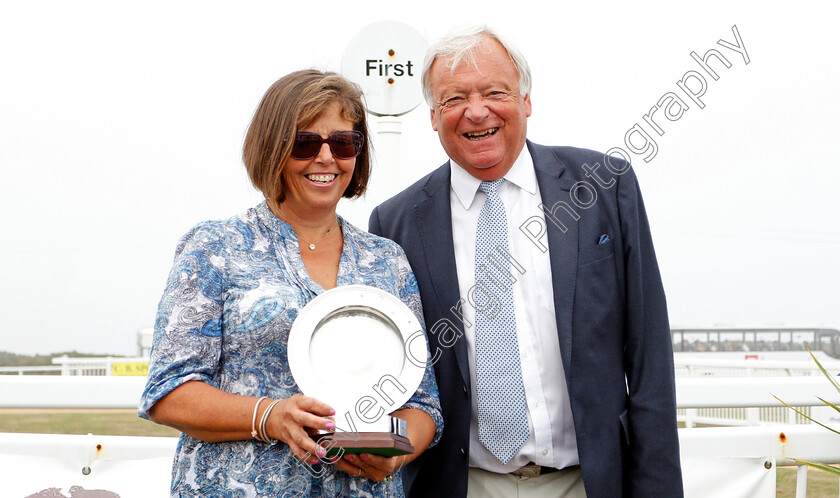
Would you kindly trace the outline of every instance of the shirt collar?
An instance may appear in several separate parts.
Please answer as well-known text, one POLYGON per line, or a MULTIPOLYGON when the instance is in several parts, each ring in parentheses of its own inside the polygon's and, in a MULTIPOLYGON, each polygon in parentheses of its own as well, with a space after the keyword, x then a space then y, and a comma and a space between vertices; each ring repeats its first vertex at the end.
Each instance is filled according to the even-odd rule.
MULTIPOLYGON (((537 184, 533 161, 527 146, 523 146, 522 150, 504 179, 532 195, 537 193, 537 184)), ((481 181, 471 175, 458 164, 450 159, 451 167, 451 187, 459 201, 465 209, 469 209, 472 204, 479 189, 481 181)))

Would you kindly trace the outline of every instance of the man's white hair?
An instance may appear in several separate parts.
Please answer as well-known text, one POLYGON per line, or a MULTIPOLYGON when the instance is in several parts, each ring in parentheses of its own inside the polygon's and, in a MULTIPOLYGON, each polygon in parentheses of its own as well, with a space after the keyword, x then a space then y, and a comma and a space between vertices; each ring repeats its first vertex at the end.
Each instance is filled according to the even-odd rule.
POLYGON ((527 61, 519 50, 508 42, 496 32, 484 25, 462 27, 451 31, 428 48, 424 61, 421 76, 424 97, 427 103, 431 108, 435 108, 430 83, 430 70, 437 57, 451 59, 449 68, 453 73, 462 63, 467 63, 477 68, 475 53, 482 41, 489 38, 498 41, 507 52, 519 75, 519 87, 520 93, 523 97, 531 93, 531 73, 527 61))

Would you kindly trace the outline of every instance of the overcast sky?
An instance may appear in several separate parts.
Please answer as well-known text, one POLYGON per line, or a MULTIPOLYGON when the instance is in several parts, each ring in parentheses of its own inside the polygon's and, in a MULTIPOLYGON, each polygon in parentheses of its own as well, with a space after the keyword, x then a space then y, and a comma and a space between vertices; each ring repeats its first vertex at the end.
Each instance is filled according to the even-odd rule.
MULTIPOLYGON (((244 133, 260 97, 274 80, 294 70, 310 67, 340 71, 343 51, 354 34, 369 23, 386 19, 407 23, 431 41, 461 23, 489 23, 518 45, 530 62, 534 80, 528 135, 534 142, 605 150, 625 146, 625 134, 637 125, 656 141, 655 157, 631 156, 641 182, 674 327, 811 325, 840 328, 840 211, 838 207, 840 111, 836 1, 810 2, 704 2, 675 10, 675 2, 538 2, 421 2, 422 11, 394 2, 22 1, 0 0, 0 317, 0 350, 31 354, 74 349, 93 353, 135 354, 137 330, 151 326, 178 238, 199 220, 229 218, 262 200, 249 184, 240 157, 244 133), (684 99, 687 109, 675 122, 657 117, 663 135, 656 134, 642 117, 670 91, 684 99), (705 76, 707 87, 699 105, 676 84, 691 70, 705 76), (710 62, 719 79, 712 79, 689 54, 702 56, 715 47, 732 66, 710 62), (746 53, 736 52, 735 25, 746 53)), ((374 182, 367 199, 339 204, 339 212, 363 229, 374 205, 434 169, 447 159, 429 123, 429 110, 423 104, 403 117, 398 186, 374 182)))

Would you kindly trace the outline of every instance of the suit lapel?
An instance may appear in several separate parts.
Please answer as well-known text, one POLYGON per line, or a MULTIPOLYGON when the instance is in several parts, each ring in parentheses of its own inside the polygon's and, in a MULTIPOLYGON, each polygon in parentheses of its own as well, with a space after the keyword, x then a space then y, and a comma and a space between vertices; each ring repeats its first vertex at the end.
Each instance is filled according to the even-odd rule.
POLYGON ((571 370, 572 344, 572 318, 577 269, 578 247, 578 223, 561 209, 557 209, 557 216, 566 228, 565 232, 555 223, 551 221, 548 213, 557 202, 570 203, 570 191, 574 183, 568 176, 562 177, 566 166, 549 148, 534 144, 528 141, 527 145, 534 161, 538 184, 546 216, 547 234, 548 238, 554 303, 561 355, 567 376, 571 370))
MULTIPOLYGON (((449 319, 457 328, 460 333, 460 339, 456 341, 453 346, 460 372, 466 385, 469 385, 468 360, 466 341, 463 337, 464 331, 463 323, 448 310, 459 302, 460 297, 454 251, 451 217, 450 192, 450 166, 448 162, 430 177, 423 190, 427 197, 419 202, 415 207, 416 221, 422 241, 428 273, 431 278, 439 310, 437 315, 449 319)), ((426 323, 427 331, 435 324, 426 323)))

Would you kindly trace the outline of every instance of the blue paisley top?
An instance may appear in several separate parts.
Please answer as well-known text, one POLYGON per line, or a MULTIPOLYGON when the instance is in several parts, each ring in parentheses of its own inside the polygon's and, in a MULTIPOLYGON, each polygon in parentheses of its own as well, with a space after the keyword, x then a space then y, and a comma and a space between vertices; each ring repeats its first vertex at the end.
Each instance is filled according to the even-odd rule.
MULTIPOLYGON (((264 203, 228 220, 200 223, 181 239, 156 318, 154 338, 147 384, 137 413, 145 419, 154 403, 188 380, 199 380, 231 393, 259 397, 286 398, 300 392, 288 368, 286 345, 290 328, 299 311, 324 288, 310 278, 300 256, 298 238, 291 226, 276 217, 264 203)), ((314 465, 315 472, 299 461, 282 442, 273 446, 254 440, 209 443, 181 434, 173 465, 171 492, 173 496, 229 497, 322 496, 403 496, 400 478, 384 483, 353 477, 328 464, 314 465)), ((339 217, 344 239, 336 285, 363 284, 376 287, 400 297, 424 323, 415 277, 401 248, 396 243, 360 230, 339 217)), ((441 435, 443 425, 436 382, 430 365, 421 384, 404 408, 417 408, 429 414, 436 424, 435 444, 441 435)))

